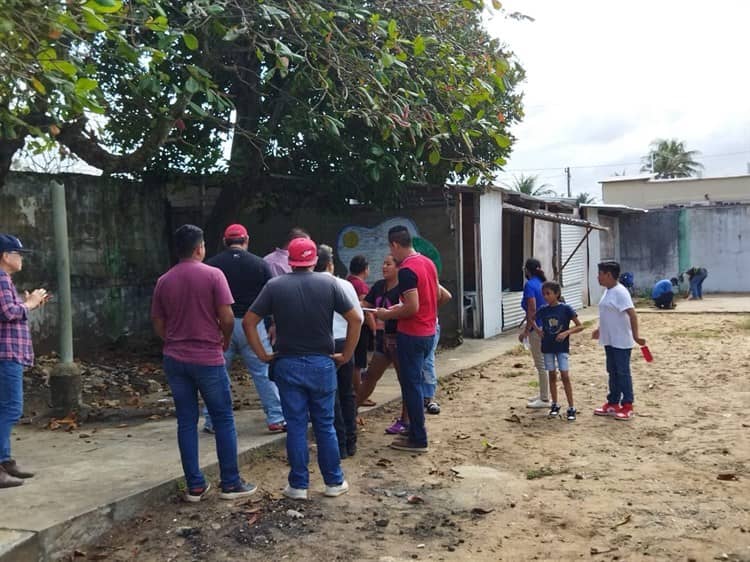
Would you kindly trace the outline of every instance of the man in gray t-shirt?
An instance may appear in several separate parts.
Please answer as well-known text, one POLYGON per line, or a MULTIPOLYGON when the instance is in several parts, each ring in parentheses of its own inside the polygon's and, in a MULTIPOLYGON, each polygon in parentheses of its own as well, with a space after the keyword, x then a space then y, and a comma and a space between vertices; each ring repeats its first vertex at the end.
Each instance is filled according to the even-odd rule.
POLYGON ((335 396, 337 386, 336 363, 346 363, 351 359, 358 340, 361 322, 359 313, 333 277, 312 271, 317 261, 317 246, 311 239, 299 238, 291 242, 288 249, 292 273, 275 278, 268 282, 248 311, 243 321, 243 327, 249 343, 256 355, 264 362, 274 361, 274 381, 278 387, 288 432, 286 446, 290 469, 285 495, 293 499, 307 499, 309 484, 307 430, 308 419, 312 421, 318 448, 318 463, 326 485, 325 495, 333 497, 346 493, 349 488, 341 469, 338 442, 333 423, 335 396), (277 353, 267 354, 257 334, 256 326, 265 317, 273 314, 276 327, 277 353), (334 353, 332 322, 334 312, 341 314, 347 320, 347 336, 342 353, 334 353))

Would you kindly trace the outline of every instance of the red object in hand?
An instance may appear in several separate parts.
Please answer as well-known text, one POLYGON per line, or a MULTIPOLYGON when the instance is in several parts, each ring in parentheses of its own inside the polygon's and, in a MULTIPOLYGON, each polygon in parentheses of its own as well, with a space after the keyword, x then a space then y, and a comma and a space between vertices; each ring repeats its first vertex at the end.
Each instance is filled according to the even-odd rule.
POLYGON ((646 362, 650 362, 649 363, 653 361, 653 357, 648 347, 647 346, 643 346, 640 348, 643 356, 646 362))

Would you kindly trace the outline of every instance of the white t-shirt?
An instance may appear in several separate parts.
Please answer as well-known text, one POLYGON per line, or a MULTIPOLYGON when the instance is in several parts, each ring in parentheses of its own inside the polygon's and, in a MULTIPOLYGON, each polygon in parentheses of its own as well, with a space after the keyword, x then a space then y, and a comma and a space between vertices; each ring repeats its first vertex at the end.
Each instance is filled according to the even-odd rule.
POLYGON ((634 347, 634 341, 629 316, 625 311, 634 307, 631 296, 624 286, 619 283, 613 287, 605 290, 599 304, 599 343, 603 346, 610 346, 621 349, 630 349, 634 347))
MULTIPOLYGON (((352 284, 345 280, 334 276, 327 272, 323 273, 327 273, 335 278, 340 287, 344 292, 352 304, 353 309, 359 313, 360 323, 365 318, 356 292, 352 284)), ((347 328, 348 324, 346 320, 341 314, 334 312, 333 319, 333 328, 332 328, 334 340, 345 339, 347 334, 347 328)))

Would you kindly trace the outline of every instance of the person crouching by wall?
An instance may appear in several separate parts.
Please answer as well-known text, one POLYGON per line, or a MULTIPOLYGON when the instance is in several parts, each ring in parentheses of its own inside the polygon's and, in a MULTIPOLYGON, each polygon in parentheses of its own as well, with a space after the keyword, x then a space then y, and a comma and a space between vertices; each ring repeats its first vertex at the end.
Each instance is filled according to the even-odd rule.
POLYGON ((652 290, 652 298, 656 307, 660 309, 675 309, 674 296, 675 287, 679 286, 679 280, 674 276, 671 280, 665 279, 658 281, 654 286, 652 290))

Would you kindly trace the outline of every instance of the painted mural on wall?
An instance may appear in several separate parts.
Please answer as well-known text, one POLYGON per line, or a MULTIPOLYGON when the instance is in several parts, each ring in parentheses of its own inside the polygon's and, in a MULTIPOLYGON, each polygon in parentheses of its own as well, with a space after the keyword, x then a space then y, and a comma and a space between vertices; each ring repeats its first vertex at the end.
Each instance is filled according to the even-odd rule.
POLYGON ((384 259, 388 252, 388 246, 387 235, 390 228, 401 225, 407 228, 412 236, 414 248, 419 252, 428 257, 435 263, 439 274, 442 270, 442 262, 440 254, 436 247, 428 240, 421 236, 416 224, 412 220, 402 217, 392 217, 371 228, 355 225, 349 225, 342 228, 338 235, 336 249, 339 260, 348 268, 350 262, 353 257, 360 254, 366 256, 370 265, 371 273, 370 283, 381 278, 380 270, 384 259))

